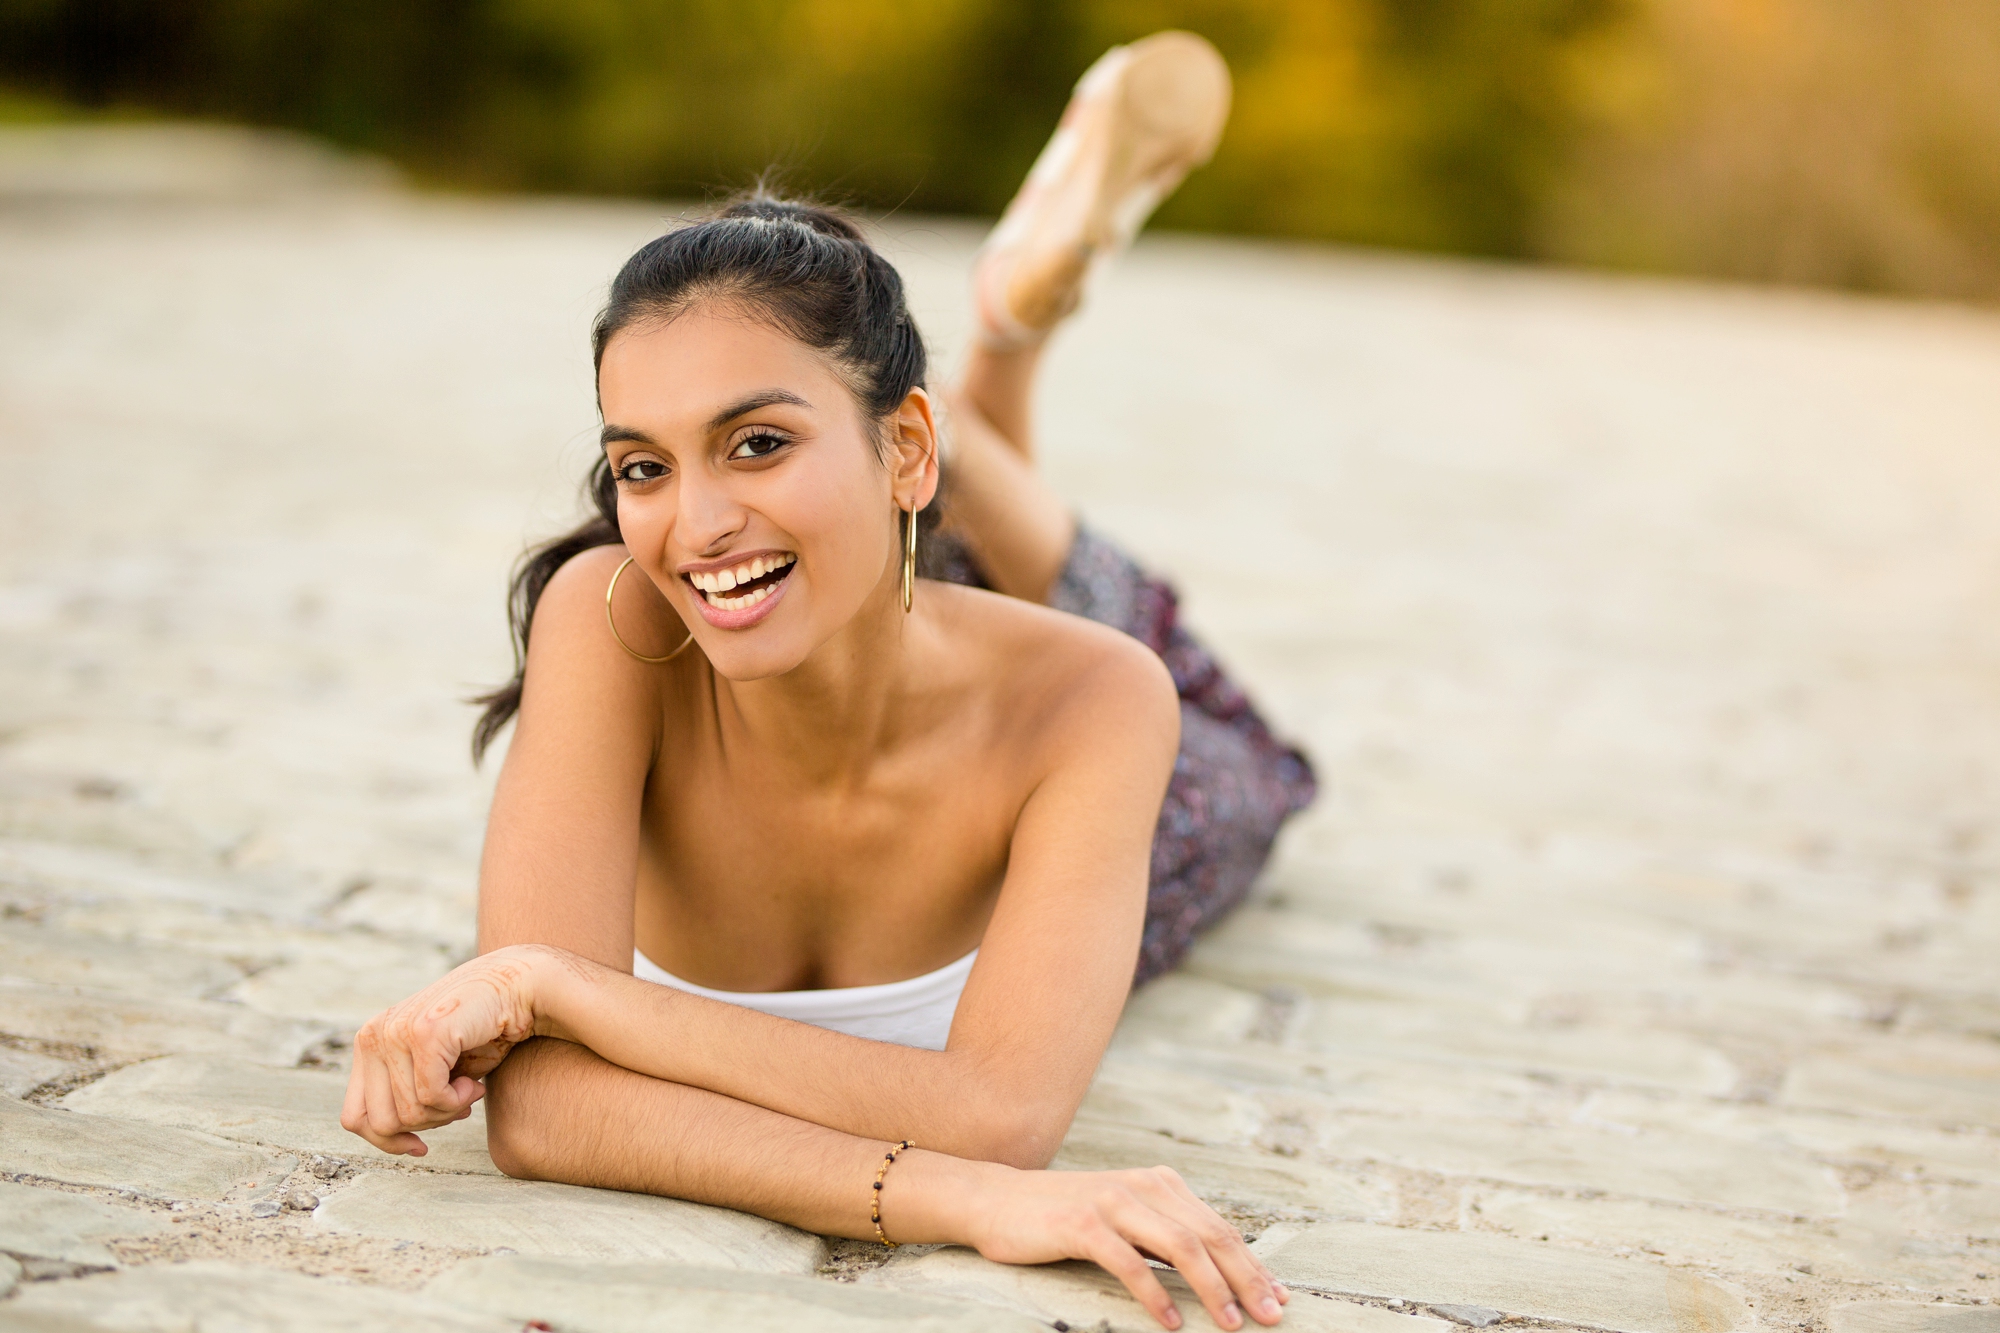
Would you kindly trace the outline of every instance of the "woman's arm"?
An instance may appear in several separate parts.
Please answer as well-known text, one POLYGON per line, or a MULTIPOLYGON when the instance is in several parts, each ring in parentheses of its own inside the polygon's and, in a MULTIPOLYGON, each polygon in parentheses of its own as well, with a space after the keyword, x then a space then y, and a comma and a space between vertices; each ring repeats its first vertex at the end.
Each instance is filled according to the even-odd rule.
POLYGON ((627 1069, 707 1089, 870 1139, 913 1138, 946 1151, 1022 1167, 1043 1167, 1054 1154, 1101 1058, 1126 998, 1144 910, 1151 838, 1176 746, 1179 714, 1170 682, 1156 658, 1134 643, 1133 661, 1113 657, 1072 694, 1073 715, 1056 723, 1062 750, 1019 816, 1003 887, 942 1053, 864 1040, 633 979, 621 969, 561 966, 543 957, 536 1006, 541 1030, 577 1042, 627 1069))
MULTIPOLYGON (((469 1103, 448 1084, 462 1051, 535 1033, 572 1040, 633 1071, 698 1087, 871 1139, 913 1138, 957 1155, 1025 1167, 1044 1166, 1059 1146, 1123 1006, 1143 915, 1151 836, 1178 739, 1178 705, 1162 664, 1140 645, 1106 630, 1083 670, 1067 674, 1058 707, 1035 729, 1050 738, 1047 772, 1022 809, 1011 844, 1007 875, 943 1052, 862 1040, 634 979, 629 975, 630 933, 603 922, 588 931, 558 884, 507 861, 513 820, 542 824, 560 811, 523 808, 505 782, 496 809, 487 880, 501 879, 505 891, 482 892, 482 956, 368 1026, 357 1038, 357 1064, 382 1063, 388 1073, 368 1083, 393 1102, 403 1131, 422 1129, 440 1113, 448 1120, 469 1103), (448 1025, 424 1022, 426 1007, 471 1005, 448 1025), (499 948, 511 937, 537 942, 499 948)), ((525 726, 509 765, 543 734, 525 726)), ((400 1133, 384 1147, 418 1152, 415 1139, 400 1133)), ((455 1071, 477 1079, 492 1061, 455 1071)))
MULTIPOLYGON (((874 1239, 868 1198, 887 1143, 844 1134, 709 1092, 638 1075, 571 1043, 542 1038, 523 1045, 493 1076, 489 1123, 495 1132, 496 1160, 510 1175, 660 1194, 749 1211, 823 1234, 874 1239)), ((1166 1168, 1098 1173, 1023 1171, 992 1163, 966 1161, 920 1148, 901 1153, 883 1182, 882 1230, 898 1243, 957 1242, 1000 1262, 1039 1263, 1069 1258, 1089 1259, 1110 1270, 1167 1329, 1180 1327, 1180 1315, 1144 1259, 1148 1253, 1165 1259, 1183 1274, 1221 1328, 1241 1327, 1240 1307, 1264 1324, 1276 1323, 1286 1294, 1233 1230, 1166 1168)))
MULTIPOLYGON (((943 1053, 867 1041, 629 979, 641 806, 661 727, 660 671, 632 662, 603 631, 602 589, 623 548, 581 555, 558 572, 538 605, 520 716, 497 791, 480 878, 480 958, 464 970, 508 963, 494 954, 510 945, 557 945, 598 968, 536 968, 539 998, 528 1029, 566 1036, 633 1070, 707 1089, 869 1138, 914 1138, 952 1153, 1024 1166, 1045 1165, 1057 1148, 1122 1010, 1142 922, 1152 834, 1178 743, 1178 701, 1163 664, 1139 643, 1102 627, 1070 625, 1054 651, 1021 652, 1021 668, 1049 674, 1040 716, 1017 723, 1043 774, 1018 815, 1004 881, 943 1053)), ((649 651, 664 651, 683 632, 668 605, 642 578, 620 583, 619 623, 649 651)), ((358 1056, 385 1038, 399 1042, 376 1023, 358 1038, 358 1056)), ((416 1099, 433 1111, 463 1109, 452 1097, 416 1099)), ((392 1150, 421 1151, 414 1137, 398 1137, 392 1150)))

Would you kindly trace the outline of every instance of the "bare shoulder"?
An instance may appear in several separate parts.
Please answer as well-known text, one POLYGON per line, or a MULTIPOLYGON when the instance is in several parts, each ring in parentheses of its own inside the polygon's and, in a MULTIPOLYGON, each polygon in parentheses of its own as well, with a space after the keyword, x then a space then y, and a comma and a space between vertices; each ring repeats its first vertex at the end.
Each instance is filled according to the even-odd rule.
POLYGON ((984 664, 982 690, 990 693, 1001 714, 1030 729, 1054 752, 1110 746, 1120 750, 1172 756, 1179 742, 1179 695, 1165 663, 1147 645, 1110 626, 1016 599, 968 588, 949 587, 944 615, 946 633, 963 635, 967 661, 984 664))
MULTIPOLYGON (((606 589, 628 553, 618 544, 583 551, 563 564, 550 579, 537 602, 530 627, 521 721, 529 729, 541 715, 559 719, 568 728, 589 720, 629 717, 634 706, 655 714, 668 671, 639 661, 619 646, 606 617, 606 589)), ((613 611, 618 634, 634 651, 652 656, 667 654, 687 636, 669 603, 636 567, 619 579, 613 611)))
POLYGON ((549 580, 536 606, 529 636, 531 661, 536 647, 544 643, 565 653, 580 652, 589 657, 641 665, 617 643, 620 637, 633 651, 650 656, 666 655, 686 639, 686 629, 668 601, 636 567, 625 570, 618 582, 611 620, 607 621, 607 591, 628 554, 622 545, 608 545, 585 550, 565 562, 549 580))

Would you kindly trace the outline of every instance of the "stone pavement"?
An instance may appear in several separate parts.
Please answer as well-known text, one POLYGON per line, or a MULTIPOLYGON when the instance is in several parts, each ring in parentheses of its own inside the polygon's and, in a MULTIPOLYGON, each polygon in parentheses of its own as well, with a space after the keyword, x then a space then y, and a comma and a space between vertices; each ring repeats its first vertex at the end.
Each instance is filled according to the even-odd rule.
MULTIPOLYGON (((1045 401, 1050 472, 1086 515, 1182 584, 1189 616, 1319 760, 1327 794, 1291 831, 1254 901, 1132 1004, 1059 1164, 1171 1164, 1239 1222, 1298 1295, 1288 1328, 1435 1333, 1447 1323, 1655 1333, 1814 1327, 1840 1333, 1983 1333, 2000 1318, 2000 316, 1951 308, 1570 275, 1247 243, 1154 238, 1114 271, 1057 352, 1045 401)), ((1143 1314, 1092 1268, 1004 1269, 958 1249, 880 1254, 714 1208, 500 1178, 472 1121, 439 1135, 430 1159, 391 1162, 337 1128, 345 1039, 359 1021, 467 955, 486 775, 467 766, 464 695, 507 669, 500 599, 512 555, 571 514, 593 427, 585 326, 616 263, 662 222, 657 206, 419 196, 262 139, 42 140, 0 136, 0 1281, 1 1328, 858 1329, 1145 1329, 1143 1314)), ((971 229, 899 217, 884 224, 943 360, 960 348, 971 229)))

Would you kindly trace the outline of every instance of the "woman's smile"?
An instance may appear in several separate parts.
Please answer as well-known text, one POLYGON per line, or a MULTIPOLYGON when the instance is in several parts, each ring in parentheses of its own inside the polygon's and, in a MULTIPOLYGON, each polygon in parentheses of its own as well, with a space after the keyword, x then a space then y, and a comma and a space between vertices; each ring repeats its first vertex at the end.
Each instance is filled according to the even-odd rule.
POLYGON ((718 628, 741 630, 767 617, 780 599, 798 558, 791 552, 760 553, 725 567, 683 572, 682 577, 696 593, 696 601, 705 621, 718 628))

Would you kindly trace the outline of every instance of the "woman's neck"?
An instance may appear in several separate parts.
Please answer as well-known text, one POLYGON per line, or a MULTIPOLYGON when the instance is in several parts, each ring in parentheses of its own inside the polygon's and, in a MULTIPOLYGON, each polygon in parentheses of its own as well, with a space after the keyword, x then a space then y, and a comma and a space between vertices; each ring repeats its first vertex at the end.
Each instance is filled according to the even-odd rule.
POLYGON ((899 587, 892 583, 880 587, 851 621, 795 668, 776 676, 741 682, 715 676, 717 706, 726 738, 742 741, 796 769, 801 778, 818 784, 858 780, 913 729, 920 675, 915 669, 934 631, 921 597, 912 614, 902 611, 899 587))

